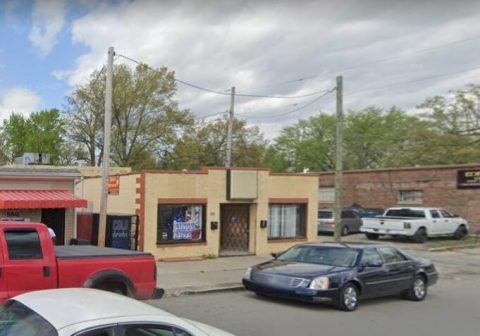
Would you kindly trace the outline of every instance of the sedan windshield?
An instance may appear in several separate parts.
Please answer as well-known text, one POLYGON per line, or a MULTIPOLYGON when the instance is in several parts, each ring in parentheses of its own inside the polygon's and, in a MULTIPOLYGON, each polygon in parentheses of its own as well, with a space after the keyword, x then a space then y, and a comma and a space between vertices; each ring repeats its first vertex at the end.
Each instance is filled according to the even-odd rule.
POLYGON ((288 261, 292 261, 306 263, 334 266, 347 267, 353 267, 356 263, 359 252, 353 249, 336 247, 310 246, 295 246, 279 256, 277 260, 288 261))
POLYGON ((6 304, 0 307, 0 336, 11 336, 15 335, 22 336, 56 336, 58 334, 55 328, 39 315, 24 305, 16 301, 8 301, 6 304))

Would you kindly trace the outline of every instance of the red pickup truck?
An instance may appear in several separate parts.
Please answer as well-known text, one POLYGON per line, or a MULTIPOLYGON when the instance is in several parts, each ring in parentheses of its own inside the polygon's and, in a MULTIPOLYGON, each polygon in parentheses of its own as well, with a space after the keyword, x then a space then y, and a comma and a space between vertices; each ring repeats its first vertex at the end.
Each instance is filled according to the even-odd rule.
POLYGON ((43 289, 75 287, 85 287, 102 289, 119 293, 139 299, 149 299, 160 294, 156 290, 156 264, 154 258, 151 254, 142 252, 92 246, 54 246, 53 242, 46 226, 40 223, 33 223, 0 221, 0 302, 9 298, 25 292, 43 289))

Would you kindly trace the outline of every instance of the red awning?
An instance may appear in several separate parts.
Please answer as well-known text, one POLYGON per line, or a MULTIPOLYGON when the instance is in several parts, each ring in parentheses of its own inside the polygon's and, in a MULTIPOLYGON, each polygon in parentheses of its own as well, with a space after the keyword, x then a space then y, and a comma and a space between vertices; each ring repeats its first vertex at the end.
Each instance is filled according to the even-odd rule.
POLYGON ((50 208, 86 208, 88 202, 86 200, 75 197, 72 193, 64 190, 0 190, 0 209, 27 209, 50 208))

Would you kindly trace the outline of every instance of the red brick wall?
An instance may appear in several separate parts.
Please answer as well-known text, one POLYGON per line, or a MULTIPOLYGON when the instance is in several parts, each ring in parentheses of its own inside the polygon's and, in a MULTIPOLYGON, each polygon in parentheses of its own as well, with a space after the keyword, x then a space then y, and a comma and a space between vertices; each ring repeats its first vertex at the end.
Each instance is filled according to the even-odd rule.
MULTIPOLYGON (((383 170, 361 171, 350 171, 344 172, 343 205, 348 206, 355 202, 364 207, 373 208, 386 208, 399 205, 398 200, 398 190, 423 190, 423 204, 412 204, 412 206, 441 207, 460 215, 468 220, 473 232, 480 231, 480 189, 457 189, 457 171, 465 169, 479 169, 480 165, 462 165, 458 166, 435 167, 383 170)), ((319 178, 319 187, 332 187, 334 183, 334 173, 322 173, 319 178)), ((320 204, 320 207, 331 207, 333 204, 320 204)))

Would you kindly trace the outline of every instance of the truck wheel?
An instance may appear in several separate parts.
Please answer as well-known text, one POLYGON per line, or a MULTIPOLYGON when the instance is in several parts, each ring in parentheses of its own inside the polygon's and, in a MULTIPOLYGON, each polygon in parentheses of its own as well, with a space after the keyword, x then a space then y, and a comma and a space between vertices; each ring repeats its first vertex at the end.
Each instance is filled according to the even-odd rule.
POLYGON ((460 225, 455 231, 453 236, 454 236, 455 239, 460 240, 464 238, 468 235, 468 231, 465 226, 466 225, 460 225))
POLYGON ((420 301, 424 300, 427 294, 427 286, 425 278, 423 276, 419 275, 420 276, 416 276, 413 283, 409 289, 403 296, 405 298, 412 301, 420 301))
POLYGON ((427 240, 427 232, 425 228, 419 228, 415 233, 413 237, 413 241, 417 243, 425 243, 427 240))
POLYGON ((367 239, 372 240, 377 240, 379 237, 379 235, 374 233, 365 233, 365 234, 367 238, 367 239))
POLYGON ((349 234, 349 230, 348 226, 344 226, 342 229, 341 235, 343 236, 347 236, 349 234))

